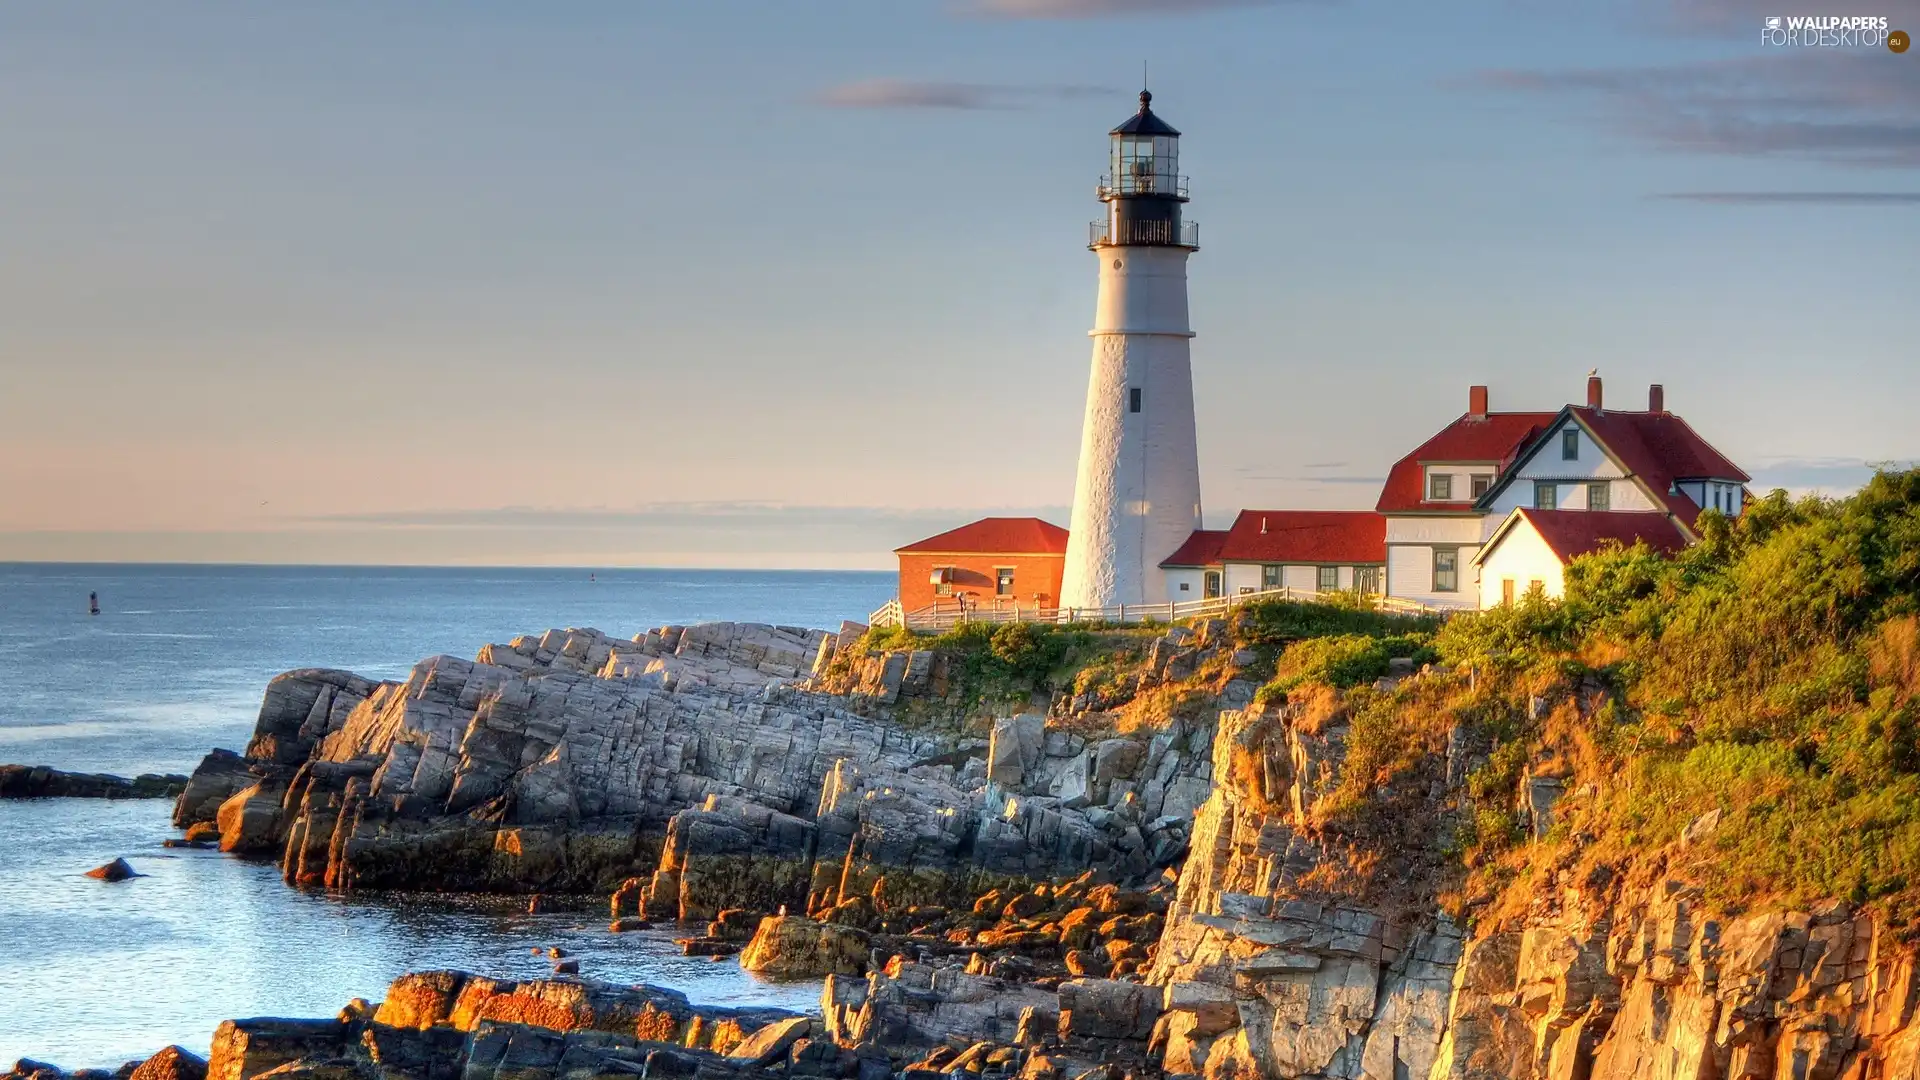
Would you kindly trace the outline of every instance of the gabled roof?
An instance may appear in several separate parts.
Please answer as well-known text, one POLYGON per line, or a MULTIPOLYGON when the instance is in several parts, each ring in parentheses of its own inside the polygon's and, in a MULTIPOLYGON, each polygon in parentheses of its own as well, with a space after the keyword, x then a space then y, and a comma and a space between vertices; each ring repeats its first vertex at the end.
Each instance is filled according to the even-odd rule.
POLYGON ((1025 517, 988 517, 896 549, 895 554, 922 553, 1065 555, 1069 531, 1039 518, 1025 517))
POLYGON ((1425 502, 1423 462, 1482 462, 1494 464, 1496 473, 1503 472, 1523 446, 1534 440, 1559 414, 1551 412, 1495 412, 1479 416, 1464 414, 1395 464, 1390 471, 1375 509, 1382 513, 1433 512, 1467 513, 1476 509, 1472 499, 1441 503, 1425 502))
MULTIPOLYGON (((1652 498, 1690 530, 1702 509, 1692 498, 1674 489, 1677 481, 1712 479, 1746 483, 1752 478, 1709 444, 1679 417, 1667 412, 1621 411, 1569 405, 1544 426, 1518 455, 1521 460, 1538 451, 1565 417, 1577 420, 1630 477, 1641 482, 1652 498)), ((1505 474, 1479 502, 1484 507, 1515 479, 1505 474)))
POLYGON ((1687 537, 1667 514, 1659 511, 1618 511, 1546 510, 1520 508, 1513 511, 1475 556, 1473 564, 1482 564, 1515 528, 1531 527, 1564 564, 1579 556, 1598 550, 1611 541, 1627 547, 1642 541, 1656 551, 1669 554, 1687 547, 1687 537))
POLYGON ((1225 535, 1218 552, 1217 562, 1374 564, 1386 561, 1385 518, 1370 511, 1279 511, 1243 510, 1225 535))
POLYGON ((1193 567, 1203 567, 1219 563, 1220 550, 1228 534, 1227 530, 1202 530, 1195 530, 1179 548, 1159 564, 1162 568, 1193 567))

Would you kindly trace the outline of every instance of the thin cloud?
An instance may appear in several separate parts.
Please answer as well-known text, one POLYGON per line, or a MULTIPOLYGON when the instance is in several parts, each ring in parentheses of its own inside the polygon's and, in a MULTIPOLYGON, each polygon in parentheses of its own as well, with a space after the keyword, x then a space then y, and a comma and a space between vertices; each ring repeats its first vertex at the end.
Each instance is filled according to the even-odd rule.
POLYGON ((1311 2, 1311 0, 960 0, 956 7, 961 14, 1016 19, 1091 19, 1115 17, 1189 15, 1240 9, 1277 6, 1283 3, 1311 2))
POLYGON ((820 91, 812 99, 815 104, 834 108, 986 110, 1026 108, 1039 101, 1113 95, 1117 91, 1102 87, 1067 85, 1014 85, 876 78, 843 84, 820 91))
POLYGON ((1865 168, 1920 168, 1920 66, 1889 56, 1862 56, 1857 50, 1761 51, 1756 41, 1751 55, 1706 62, 1605 69, 1539 70, 1497 69, 1480 73, 1474 82, 1504 92, 1563 98, 1587 106, 1593 123, 1664 150, 1688 153, 1801 160, 1865 168))
POLYGON ((1065 507, 963 508, 912 508, 796 505, 775 503, 714 501, 649 504, 624 508, 578 508, 502 507, 328 514, 291 519, 302 524, 389 528, 486 529, 601 529, 668 528, 730 529, 903 526, 917 528, 935 524, 942 528, 983 516, 1033 516, 1064 519, 1065 507))
POLYGON ((1760 492, 1782 487, 1791 492, 1831 495, 1844 495, 1859 489, 1878 471, 1896 471, 1920 466, 1920 459, 1896 460, 1868 460, 1862 457, 1779 457, 1762 459, 1751 467, 1755 480, 1750 486, 1760 492))
POLYGON ((1329 475, 1281 475, 1247 474, 1245 478, 1250 480, 1310 484, 1327 484, 1377 486, 1385 482, 1385 476, 1329 475))
POLYGON ((1663 193, 1655 197, 1668 200, 1737 205, 1743 204, 1754 205, 1780 204, 1789 205, 1852 205, 1861 206, 1920 205, 1920 192, 1802 192, 1784 191, 1726 192, 1703 191, 1663 193))

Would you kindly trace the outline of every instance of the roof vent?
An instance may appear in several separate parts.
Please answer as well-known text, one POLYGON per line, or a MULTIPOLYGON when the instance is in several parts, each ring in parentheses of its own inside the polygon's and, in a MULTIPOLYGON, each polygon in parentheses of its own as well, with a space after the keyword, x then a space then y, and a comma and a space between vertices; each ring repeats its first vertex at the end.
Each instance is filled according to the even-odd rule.
POLYGON ((1261 522, 1260 533, 1264 536, 1267 532, 1267 518, 1262 515, 1261 522))

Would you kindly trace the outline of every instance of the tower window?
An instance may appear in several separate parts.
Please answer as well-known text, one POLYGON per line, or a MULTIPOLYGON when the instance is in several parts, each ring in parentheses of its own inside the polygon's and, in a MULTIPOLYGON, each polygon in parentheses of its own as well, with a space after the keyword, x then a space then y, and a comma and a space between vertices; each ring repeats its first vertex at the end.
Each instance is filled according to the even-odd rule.
POLYGON ((1142 390, 1138 387, 1129 389, 1129 410, 1132 414, 1141 412, 1142 406, 1142 390))

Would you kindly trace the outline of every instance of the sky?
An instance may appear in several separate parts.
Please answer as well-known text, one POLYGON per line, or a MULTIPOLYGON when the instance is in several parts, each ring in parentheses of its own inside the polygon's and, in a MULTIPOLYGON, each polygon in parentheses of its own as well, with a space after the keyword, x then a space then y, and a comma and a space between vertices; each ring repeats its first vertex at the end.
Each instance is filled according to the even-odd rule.
POLYGON ((18 0, 0 15, 0 560, 883 568, 892 548, 987 513, 1067 517, 1085 395, 1097 266, 1084 244, 1110 128, 1133 112, 1144 69, 1159 113, 1179 128, 1202 244, 1189 269, 1202 478, 1210 525, 1245 507, 1371 507, 1389 465, 1464 410, 1469 384, 1490 384, 1494 408, 1549 409, 1581 398, 1590 367, 1622 407, 1662 382, 1671 408, 1770 488, 1843 492, 1881 463, 1920 460, 1920 49, 1763 46, 1766 15, 1878 15, 1920 33, 1920 0, 1667 0, 1423 2, 1348 0, 610 0, 304 3, 18 0))

